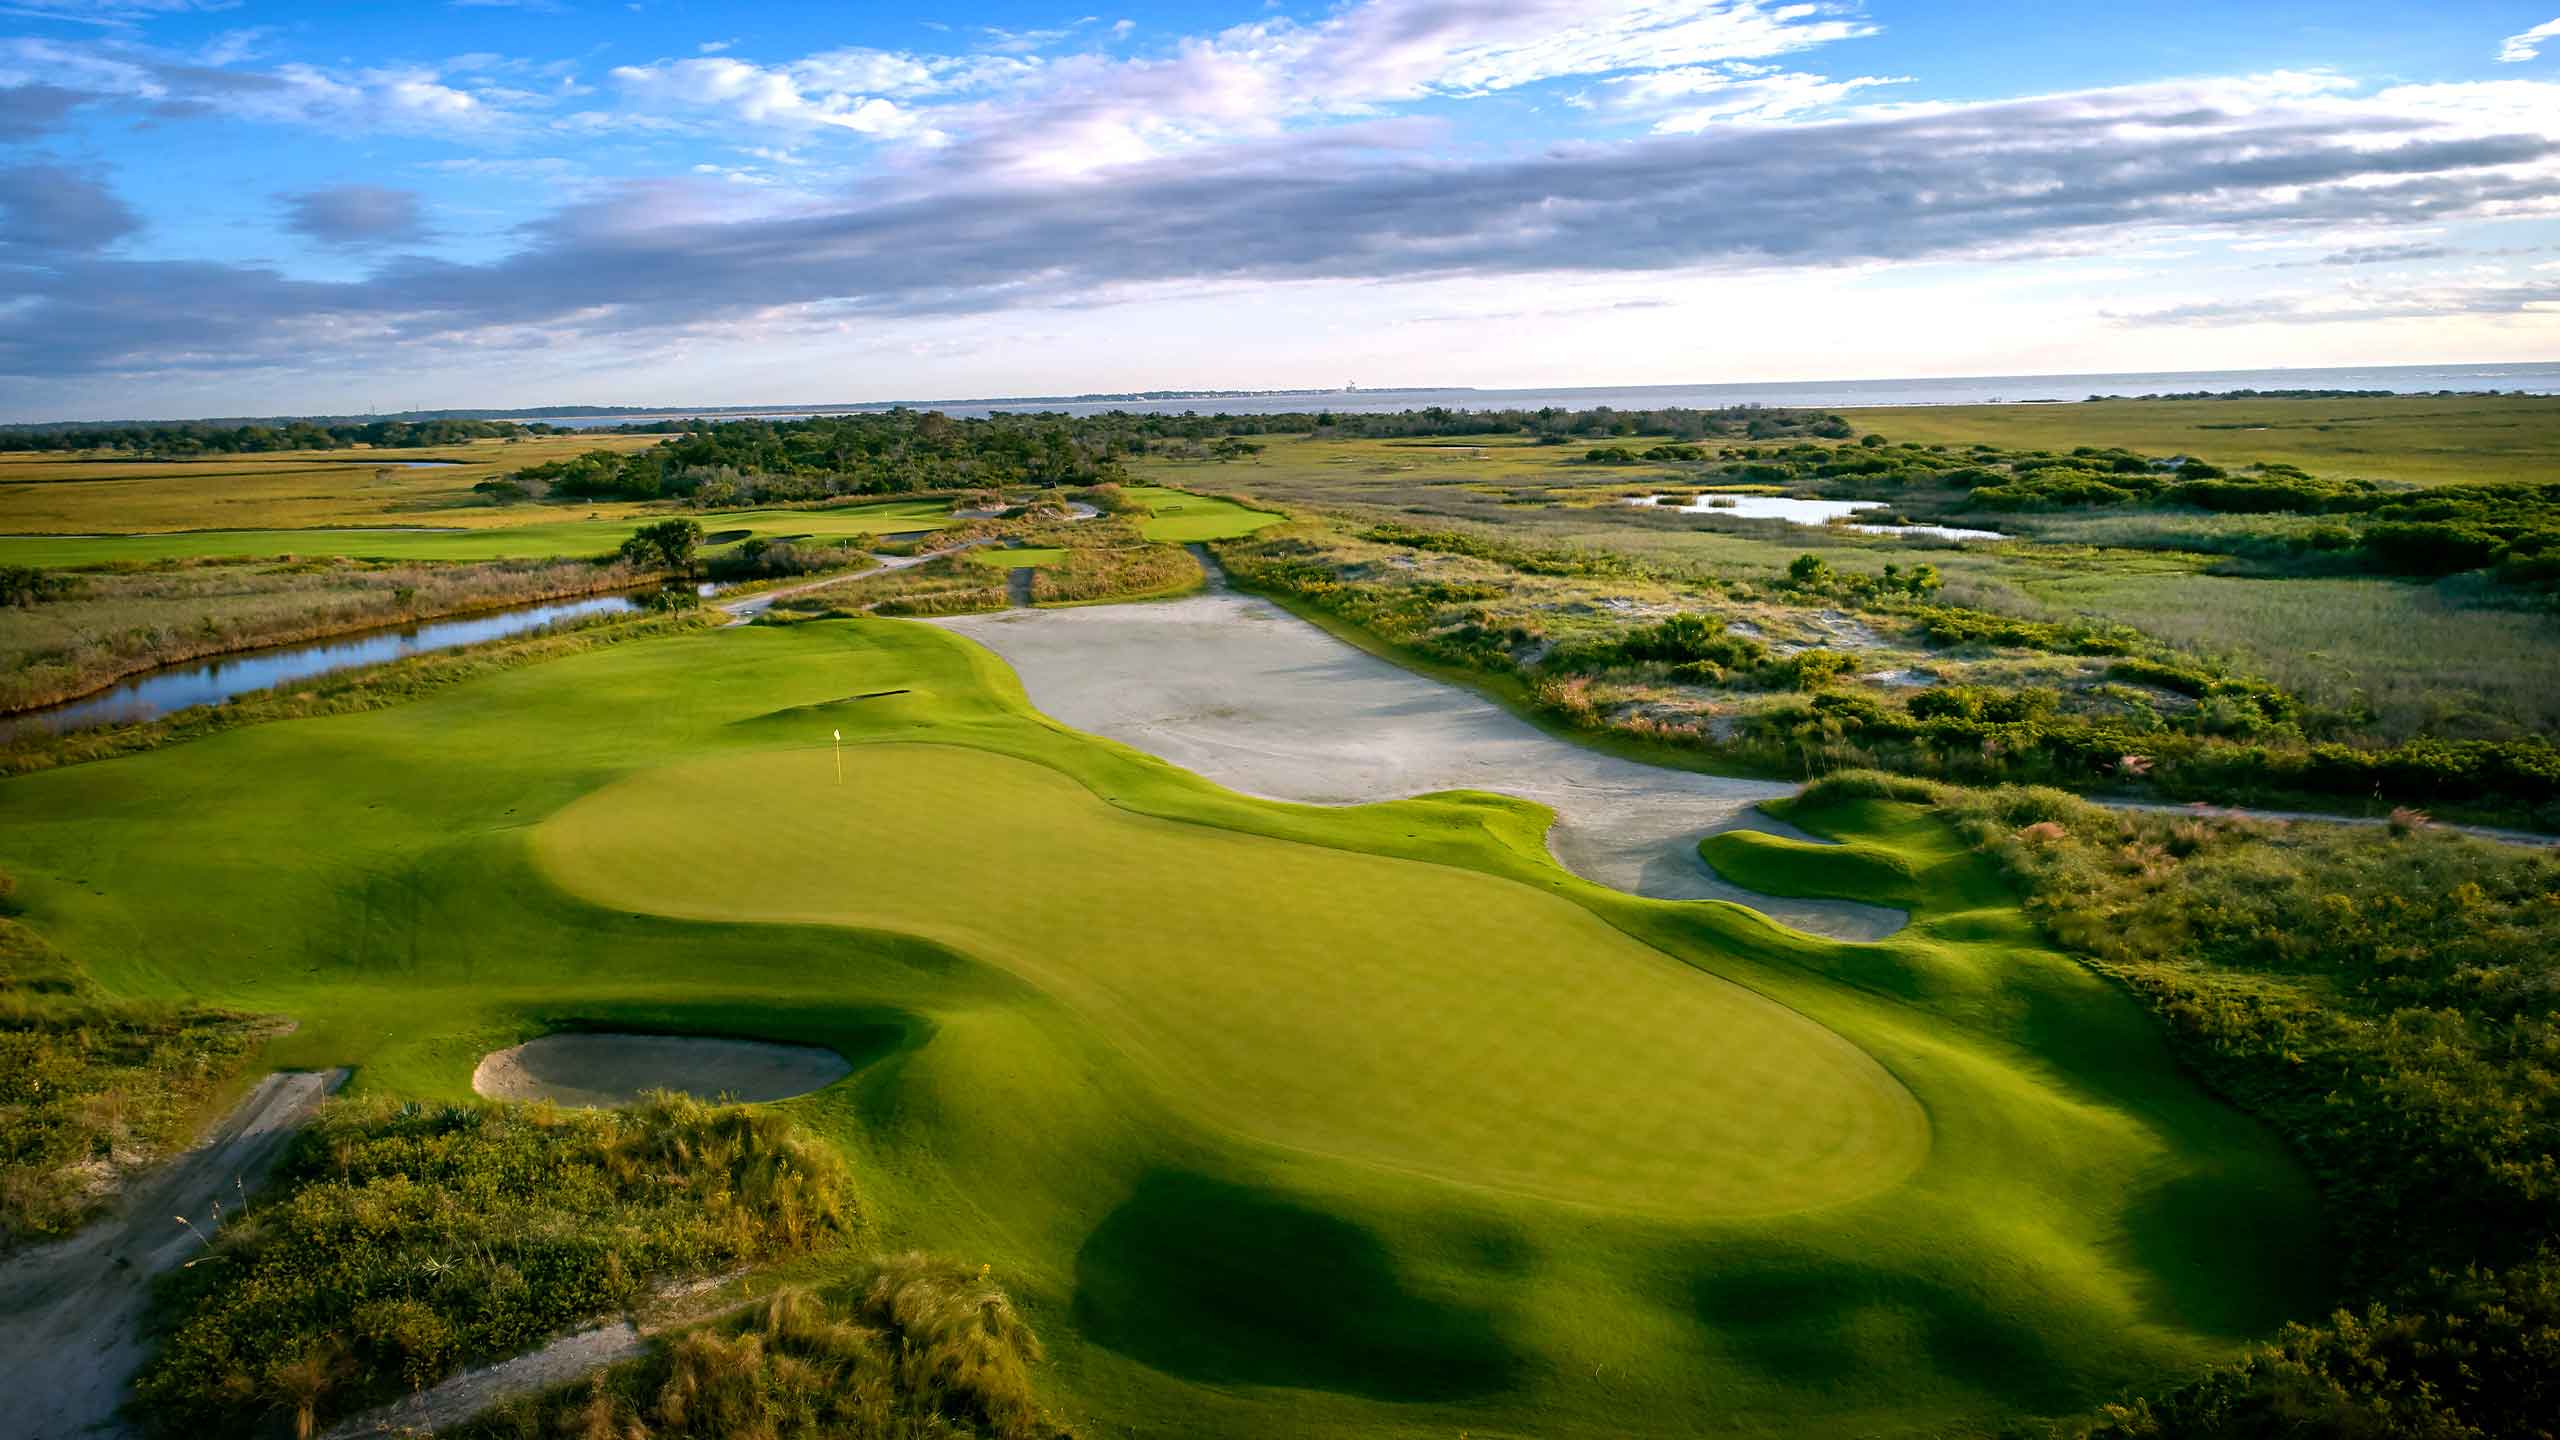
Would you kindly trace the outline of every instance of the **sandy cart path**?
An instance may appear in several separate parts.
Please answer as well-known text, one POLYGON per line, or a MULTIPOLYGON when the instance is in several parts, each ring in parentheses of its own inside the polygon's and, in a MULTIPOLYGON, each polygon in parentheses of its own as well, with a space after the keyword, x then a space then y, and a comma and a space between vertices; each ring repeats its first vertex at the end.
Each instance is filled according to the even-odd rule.
POLYGON ((235 1209, 270 1173, 295 1131, 348 1076, 345 1070, 269 1074, 201 1143, 132 1181, 109 1213, 68 1239, 23 1252, 0 1266, 0 1401, 11 1440, 57 1440, 128 1433, 117 1413, 147 1352, 142 1331, 152 1280, 202 1248, 198 1236, 175 1218, 182 1215, 209 1232, 215 1202, 235 1209))

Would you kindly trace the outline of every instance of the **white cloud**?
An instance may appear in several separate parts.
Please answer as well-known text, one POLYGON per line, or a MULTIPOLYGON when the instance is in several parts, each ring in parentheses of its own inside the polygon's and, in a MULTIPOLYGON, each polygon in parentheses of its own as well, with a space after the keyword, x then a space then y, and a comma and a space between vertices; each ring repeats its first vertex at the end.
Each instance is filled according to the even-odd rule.
POLYGON ((800 129, 834 127, 873 137, 891 138, 915 134, 927 128, 916 113, 883 96, 804 87, 803 77, 785 69, 766 68, 732 58, 717 56, 616 68, 609 75, 624 95, 646 106, 714 110, 751 124, 800 129))
POLYGON ((2560 37, 2560 17, 2504 39, 2496 59, 2502 63, 2520 63, 2538 58, 2543 42, 2560 37))
POLYGON ((1582 103, 1613 111, 1657 116, 1653 129, 1662 134, 1693 134, 1721 121, 1772 122, 1828 108, 1857 92, 1877 86, 1908 83, 1908 77, 1859 77, 1837 80, 1810 73, 1749 65, 1729 65, 1720 67, 1693 66, 1639 73, 1605 81, 1595 97, 1583 97, 1582 103))

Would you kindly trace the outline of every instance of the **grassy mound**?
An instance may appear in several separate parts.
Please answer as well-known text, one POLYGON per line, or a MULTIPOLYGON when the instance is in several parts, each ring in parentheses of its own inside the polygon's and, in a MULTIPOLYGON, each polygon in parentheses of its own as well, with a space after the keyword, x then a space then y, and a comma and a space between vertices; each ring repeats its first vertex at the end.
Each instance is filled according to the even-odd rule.
POLYGON ((729 1440, 743 1435, 785 1440, 1043 1440, 1068 1434, 1044 1414, 1031 1373, 1042 1357, 1040 1344, 1007 1295, 984 1273, 910 1254, 884 1262, 841 1303, 799 1290, 781 1292, 739 1323, 689 1332, 649 1359, 602 1374, 557 1396, 509 1405, 460 1432, 464 1440, 729 1440))
POLYGON ((425 1106, 382 1098, 332 1101, 300 1140, 280 1184, 282 1194, 230 1223, 160 1298, 170 1335, 136 1387, 152 1421, 174 1434, 232 1433, 281 1408, 302 1424, 434 1382, 457 1368, 519 1353, 580 1322, 631 1307, 658 1277, 708 1274, 842 1238, 856 1221, 844 1162, 781 1115, 661 1095, 632 1112, 483 1104, 425 1106))

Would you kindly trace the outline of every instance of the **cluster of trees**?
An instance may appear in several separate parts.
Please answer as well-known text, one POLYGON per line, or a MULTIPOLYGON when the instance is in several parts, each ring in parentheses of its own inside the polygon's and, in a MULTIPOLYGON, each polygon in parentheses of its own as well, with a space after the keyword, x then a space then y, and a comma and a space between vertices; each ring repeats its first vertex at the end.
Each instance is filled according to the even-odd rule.
POLYGON ((746 420, 689 426, 659 446, 630 454, 601 450, 517 471, 511 479, 565 496, 638 500, 679 499, 706 507, 980 488, 1098 484, 1124 479, 1127 448, 1111 429, 1054 416, 953 419, 935 412, 891 411, 780 421, 746 420))
POLYGON ((460 419, 320 423, 304 420, 226 426, 205 422, 86 424, 0 428, 0 452, 73 452, 102 450, 168 457, 283 451, 436 446, 490 438, 516 438, 555 432, 551 425, 460 419))

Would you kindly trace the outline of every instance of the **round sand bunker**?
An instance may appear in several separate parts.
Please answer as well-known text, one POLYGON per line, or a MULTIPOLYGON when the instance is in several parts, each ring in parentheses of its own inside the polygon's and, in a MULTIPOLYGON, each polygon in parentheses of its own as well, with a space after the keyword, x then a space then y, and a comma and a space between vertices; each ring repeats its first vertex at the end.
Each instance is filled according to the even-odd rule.
POLYGON ((485 1097, 516 1101, 547 1100, 566 1105, 616 1107, 634 1104, 643 1092, 654 1089, 676 1090, 704 1098, 760 1103, 812 1092, 848 1075, 853 1067, 837 1052, 818 1047, 722 1038, 614 1033, 558 1033, 485 1055, 474 1072, 473 1089, 485 1097))

